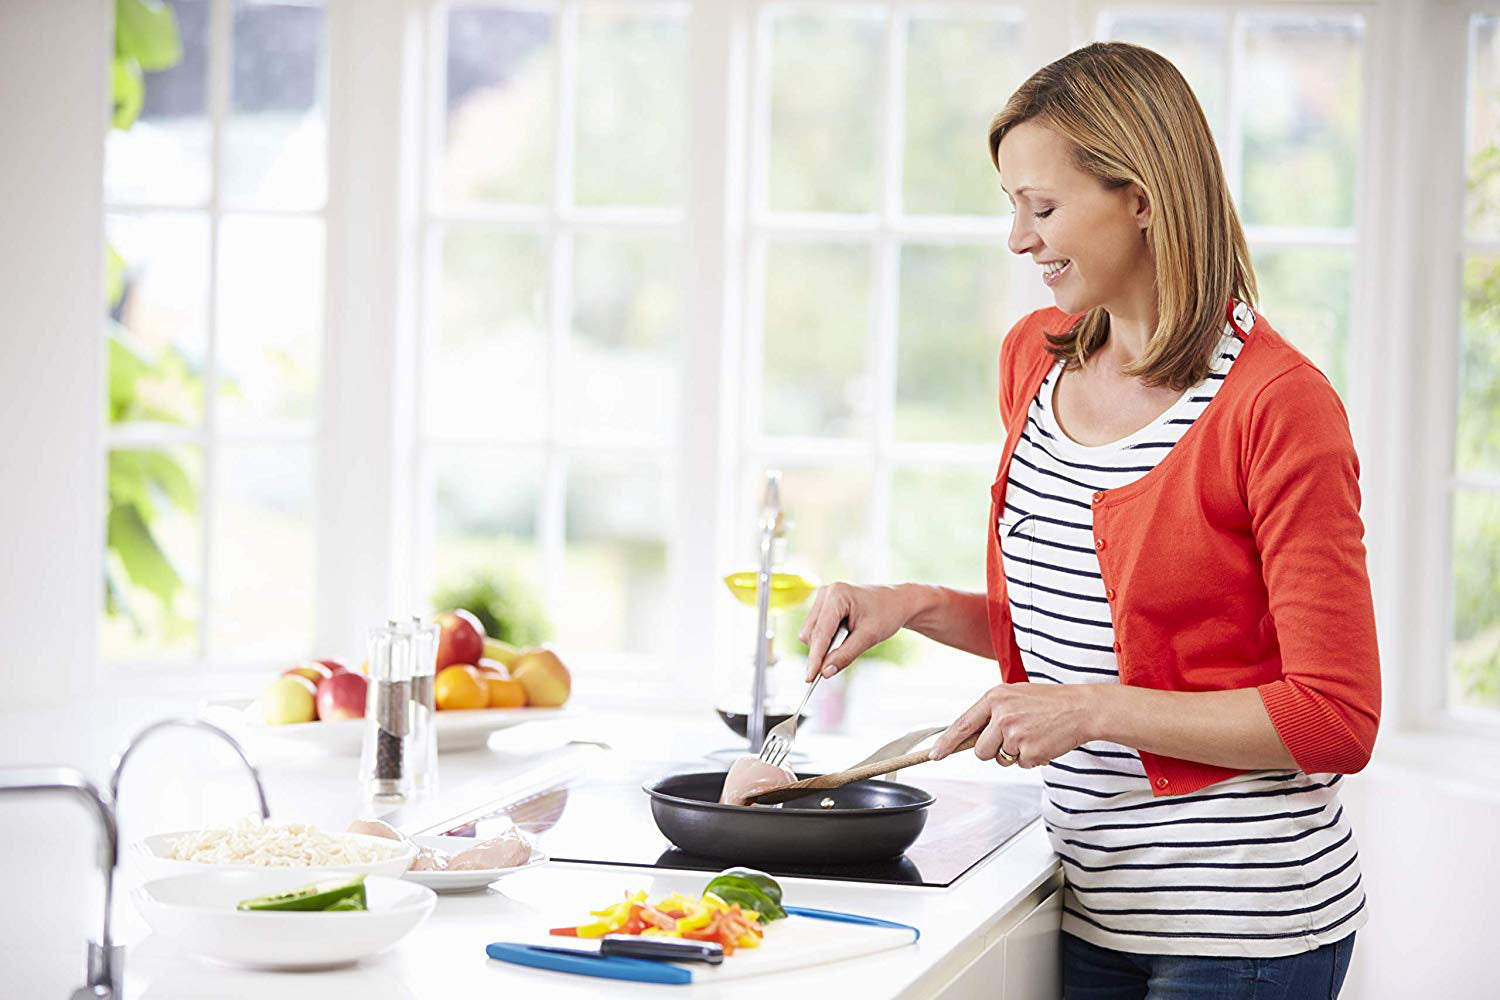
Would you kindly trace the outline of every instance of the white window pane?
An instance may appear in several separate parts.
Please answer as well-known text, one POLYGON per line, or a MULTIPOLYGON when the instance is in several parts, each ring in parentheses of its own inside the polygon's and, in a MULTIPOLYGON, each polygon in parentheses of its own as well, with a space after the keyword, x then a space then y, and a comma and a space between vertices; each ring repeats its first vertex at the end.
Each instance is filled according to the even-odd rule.
POLYGON ((228 204, 247 207, 315 208, 324 204, 326 184, 326 113, 324 59, 324 13, 320 5, 237 1, 233 13, 233 50, 230 113, 225 128, 223 152, 223 193, 228 204))
POLYGON ((547 430, 547 243, 539 234, 498 231, 476 226, 451 226, 440 233, 441 281, 433 314, 438 325, 431 339, 423 390, 428 431, 438 434, 540 438, 547 430))
POLYGON ((280 663, 307 651, 314 632, 316 577, 314 530, 313 450, 311 445, 220 445, 216 458, 210 545, 211 601, 209 653, 218 658, 266 657, 280 663))
POLYGON ((1355 222, 1356 162, 1359 153, 1364 25, 1361 16, 1316 16, 1281 14, 1246 17, 1244 69, 1239 84, 1248 96, 1244 111, 1243 186, 1240 202, 1245 222, 1266 225, 1349 227, 1355 222))
POLYGON ((100 652, 105 659, 140 658, 191 654, 196 648, 201 602, 200 562, 202 547, 202 523, 199 504, 202 481, 202 456, 199 448, 179 447, 155 449, 116 449, 109 452, 107 472, 108 507, 106 532, 105 605, 100 634, 100 652))
POLYGON ((868 434, 872 407, 869 367, 869 334, 872 267, 870 248, 857 244, 787 243, 773 243, 767 250, 764 311, 763 428, 770 434, 858 437, 868 434))
POLYGON ((892 580, 938 584, 968 591, 984 590, 988 516, 993 469, 899 468, 893 473, 890 522, 892 580))
POLYGON ((321 221, 310 219, 227 216, 221 221, 218 317, 219 415, 222 427, 244 429, 268 426, 309 427, 315 419, 320 376, 323 317, 324 226, 321 221))
POLYGON ((988 151, 989 122, 1032 67, 1022 47, 1022 18, 1018 12, 997 16, 913 16, 907 32, 903 174, 903 210, 910 214, 998 215, 1007 205, 988 151))
POLYGON ((1455 492, 1453 515, 1454 615, 1452 697, 1459 704, 1500 710, 1500 492, 1461 489, 1455 492))
POLYGON ((681 278, 679 265, 680 247, 675 239, 580 233, 575 241, 572 334, 562 386, 566 397, 565 418, 574 432, 621 431, 647 434, 665 442, 675 433, 681 382, 680 354, 681 278))
POLYGON ((209 227, 206 215, 183 213, 153 213, 144 215, 112 215, 105 221, 109 244, 119 256, 121 296, 111 316, 123 326, 124 339, 110 350, 110 422, 147 421, 198 423, 203 411, 202 369, 205 361, 209 280, 209 227))
POLYGON ((1227 136, 1227 97, 1225 91, 1229 28, 1228 17, 1224 14, 1187 11, 1166 12, 1158 10, 1109 13, 1101 18, 1099 36, 1108 40, 1129 42, 1152 49, 1169 59, 1183 75, 1194 92, 1217 139, 1222 143, 1227 136))
POLYGON ((579 17, 578 100, 575 197, 578 204, 677 205, 683 202, 686 164, 687 68, 687 24, 680 7, 666 13, 641 13, 624 10, 585 8, 579 17))
POLYGON ((208 47, 209 3, 204 0, 172 0, 167 4, 173 10, 182 54, 178 64, 166 70, 144 73, 144 100, 139 117, 128 130, 111 130, 108 134, 104 193, 108 202, 193 205, 207 203, 210 189, 211 127, 208 104, 208 47))
POLYGON ((880 172, 878 139, 884 76, 881 56, 885 15, 877 9, 860 9, 854 12, 777 14, 769 19, 771 78, 768 204, 773 211, 865 212, 875 210, 880 172))
POLYGON ((1458 407, 1455 464, 1460 473, 1500 474, 1500 258, 1482 257, 1468 260, 1465 272, 1462 333, 1460 338, 1458 407))
POLYGON ((1467 215, 1469 234, 1478 237, 1493 237, 1500 233, 1500 62, 1497 58, 1497 46, 1500 42, 1500 16, 1476 15, 1471 19, 1467 121, 1468 184, 1467 215))
POLYGON ((742 479, 738 539, 743 541, 736 551, 739 560, 734 569, 755 570, 758 564, 756 524, 765 483, 765 468, 782 468, 781 495, 787 533, 787 569, 824 584, 840 580, 868 580, 874 568, 870 506, 875 483, 868 463, 846 464, 831 462, 814 466, 790 466, 768 461, 755 465, 742 479))
POLYGON ((445 126, 438 172, 441 196, 449 202, 541 203, 552 191, 554 116, 555 17, 544 12, 475 6, 450 8, 447 18, 447 60, 445 86, 445 126))
POLYGON ((1003 435, 998 412, 998 346, 1015 308, 1008 292, 1008 251, 998 247, 946 246, 910 244, 902 248, 895 427, 899 439, 996 442, 1003 435))
POLYGON ((571 465, 567 476, 565 578, 557 614, 559 639, 573 649, 663 655, 671 646, 670 594, 667 538, 677 522, 672 508, 670 483, 661 465, 651 460, 612 463, 578 460, 571 465))
POLYGON ((1341 249, 1257 249, 1252 252, 1260 296, 1259 309, 1279 333, 1312 360, 1342 394, 1346 387, 1346 360, 1353 278, 1352 251, 1341 249))
POLYGON ((503 587, 512 587, 539 606, 543 589, 543 565, 538 534, 538 519, 545 476, 545 462, 539 454, 528 452, 478 451, 469 447, 435 449, 431 458, 433 468, 432 517, 429 588, 421 597, 424 601, 436 591, 490 579, 503 587))

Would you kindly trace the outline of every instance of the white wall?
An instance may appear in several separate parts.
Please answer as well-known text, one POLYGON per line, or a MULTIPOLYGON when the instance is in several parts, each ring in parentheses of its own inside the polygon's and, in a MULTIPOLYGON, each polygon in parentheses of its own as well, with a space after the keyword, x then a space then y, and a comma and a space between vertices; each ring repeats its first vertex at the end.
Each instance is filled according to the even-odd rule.
POLYGON ((107 0, 6 0, 0 10, 0 182, 0 372, 0 656, 0 705, 62 700, 92 682, 101 591, 102 277, 102 215, 103 137, 108 124, 108 67, 112 49, 112 4, 107 0))
POLYGON ((1351 1000, 1408 1000, 1415 997, 1446 1000, 1478 1000, 1500 995, 1494 964, 1497 944, 1496 899, 1500 897, 1500 788, 1494 761, 1459 760, 1439 743, 1394 736, 1365 771, 1350 778, 1342 796, 1354 826, 1371 914, 1369 924, 1359 932, 1349 978, 1342 996, 1351 1000), (1472 781, 1455 775, 1461 768, 1473 776, 1472 781))

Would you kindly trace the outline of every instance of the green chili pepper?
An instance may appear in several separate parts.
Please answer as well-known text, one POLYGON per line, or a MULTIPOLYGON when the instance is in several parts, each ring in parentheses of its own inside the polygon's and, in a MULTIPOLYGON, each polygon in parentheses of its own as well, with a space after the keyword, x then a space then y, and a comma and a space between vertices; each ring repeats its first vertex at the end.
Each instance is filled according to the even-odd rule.
POLYGON ((781 919, 787 915, 780 903, 782 893, 779 884, 765 873, 743 868, 736 868, 720 873, 705 887, 705 892, 712 892, 730 903, 739 903, 742 908, 757 910, 766 921, 781 919))

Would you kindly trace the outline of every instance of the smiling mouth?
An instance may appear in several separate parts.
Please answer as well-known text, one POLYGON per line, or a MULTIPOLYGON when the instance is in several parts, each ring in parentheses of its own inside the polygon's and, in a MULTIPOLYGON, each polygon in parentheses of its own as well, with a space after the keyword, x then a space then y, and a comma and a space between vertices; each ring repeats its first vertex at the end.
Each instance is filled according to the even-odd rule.
POLYGON ((1043 265, 1043 282, 1050 287, 1055 284, 1068 273, 1071 267, 1071 259, 1053 264, 1043 265))

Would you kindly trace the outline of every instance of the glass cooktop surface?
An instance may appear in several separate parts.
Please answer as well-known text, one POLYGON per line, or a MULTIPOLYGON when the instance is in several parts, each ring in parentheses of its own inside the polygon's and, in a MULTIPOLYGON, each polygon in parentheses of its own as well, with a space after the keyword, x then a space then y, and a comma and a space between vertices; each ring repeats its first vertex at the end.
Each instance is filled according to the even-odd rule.
MULTIPOLYGON (((673 774, 717 769, 707 763, 657 763, 575 778, 568 783, 507 806, 477 809, 441 827, 440 832, 450 836, 491 837, 513 824, 536 836, 551 859, 583 863, 712 871, 730 866, 723 860, 686 853, 674 847, 656 826, 643 785, 673 774)), ((1040 815, 1040 788, 999 783, 930 780, 918 775, 917 785, 935 797, 921 835, 902 856, 888 861, 850 865, 762 865, 773 875, 833 880, 936 887, 949 886, 1040 815)))

